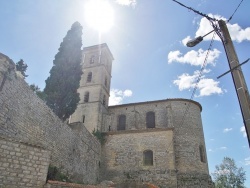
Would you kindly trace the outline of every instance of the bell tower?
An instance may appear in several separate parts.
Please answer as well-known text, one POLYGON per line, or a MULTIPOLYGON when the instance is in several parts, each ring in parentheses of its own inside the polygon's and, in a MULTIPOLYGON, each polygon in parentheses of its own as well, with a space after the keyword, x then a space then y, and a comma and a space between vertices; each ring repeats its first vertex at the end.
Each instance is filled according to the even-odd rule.
POLYGON ((108 109, 109 96, 110 92, 111 74, 113 57, 106 43, 102 44, 83 48, 83 56, 82 67, 83 73, 81 77, 80 84, 78 91, 80 98, 76 111, 72 115, 70 119, 70 123, 78 122, 82 122, 89 132, 91 132, 94 130, 101 130, 102 118, 102 113, 107 113, 108 109))

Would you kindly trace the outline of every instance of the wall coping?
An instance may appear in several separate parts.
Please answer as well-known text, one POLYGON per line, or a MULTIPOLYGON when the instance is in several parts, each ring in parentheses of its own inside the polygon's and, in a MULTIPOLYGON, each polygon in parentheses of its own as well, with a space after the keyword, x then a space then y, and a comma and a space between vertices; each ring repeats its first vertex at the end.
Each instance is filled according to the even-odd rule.
POLYGON ((196 105, 200 108, 200 111, 202 111, 202 107, 200 103, 199 102, 188 99, 180 98, 174 98, 170 99, 164 99, 152 101, 139 102, 135 103, 131 103, 118 105, 109 106, 107 107, 111 109, 114 108, 129 106, 138 105, 145 104, 158 103, 162 102, 177 101, 177 102, 180 101, 190 102, 196 105))
POLYGON ((101 132, 105 135, 115 135, 124 134, 139 133, 154 132, 168 131, 172 131, 175 129, 171 127, 167 128, 152 128, 137 130, 127 130, 117 131, 101 132))
POLYGON ((24 144, 24 145, 34 147, 40 149, 47 150, 45 147, 37 144, 33 144, 20 140, 14 139, 10 137, 5 137, 7 136, 0 135, 0 139, 3 140, 4 140, 17 143, 24 144))

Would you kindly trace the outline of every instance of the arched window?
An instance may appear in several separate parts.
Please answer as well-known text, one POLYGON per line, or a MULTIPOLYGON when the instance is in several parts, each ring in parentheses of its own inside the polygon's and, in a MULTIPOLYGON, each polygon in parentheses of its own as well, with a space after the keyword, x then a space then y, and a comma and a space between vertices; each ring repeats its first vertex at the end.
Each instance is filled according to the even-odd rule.
POLYGON ((205 151, 203 145, 201 145, 199 146, 200 158, 201 162, 205 163, 206 162, 205 151))
POLYGON ((87 82, 91 82, 92 78, 92 72, 89 72, 87 76, 87 82))
POLYGON ((90 59, 90 62, 91 64, 94 63, 95 55, 92 55, 90 59))
POLYGON ((124 115, 119 115, 118 117, 118 121, 117 130, 125 130, 126 124, 126 116, 124 115))
POLYGON ((155 128, 155 113, 151 111, 152 112, 147 112, 146 117, 146 127, 149 128, 155 128))
POLYGON ((84 98, 84 102, 89 102, 89 92, 85 92, 84 98))
POLYGON ((146 166, 153 166, 153 151, 149 150, 145 150, 143 153, 143 165, 146 166))

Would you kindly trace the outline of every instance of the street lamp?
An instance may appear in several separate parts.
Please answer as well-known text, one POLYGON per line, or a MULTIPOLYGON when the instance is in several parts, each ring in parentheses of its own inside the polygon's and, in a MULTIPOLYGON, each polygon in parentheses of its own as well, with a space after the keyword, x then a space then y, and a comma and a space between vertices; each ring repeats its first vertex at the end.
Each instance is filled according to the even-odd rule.
POLYGON ((203 38, 213 32, 215 30, 213 30, 203 36, 200 36, 187 42, 186 46, 187 45, 189 47, 193 47, 200 43, 203 39, 203 38))

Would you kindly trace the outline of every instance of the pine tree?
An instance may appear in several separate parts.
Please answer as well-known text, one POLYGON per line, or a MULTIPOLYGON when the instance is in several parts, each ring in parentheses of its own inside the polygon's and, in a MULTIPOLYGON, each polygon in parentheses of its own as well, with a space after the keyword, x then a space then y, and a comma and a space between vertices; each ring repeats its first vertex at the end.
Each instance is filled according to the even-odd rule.
POLYGON ((17 62, 16 65, 16 70, 21 72, 21 74, 25 77, 29 76, 25 74, 25 73, 27 69, 28 65, 24 63, 23 59, 19 59, 21 60, 17 62))
POLYGON ((46 102, 49 107, 53 110, 58 117, 64 121, 72 114, 73 114, 75 110, 80 99, 77 91, 79 84, 82 72, 81 64, 81 60, 82 54, 81 55, 82 39, 82 27, 79 22, 75 22, 67 33, 63 40, 63 41, 60 45, 59 52, 55 56, 55 58, 53 62, 53 66, 50 71, 50 75, 45 82, 46 84, 44 91, 46 95, 46 102))

